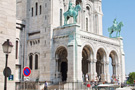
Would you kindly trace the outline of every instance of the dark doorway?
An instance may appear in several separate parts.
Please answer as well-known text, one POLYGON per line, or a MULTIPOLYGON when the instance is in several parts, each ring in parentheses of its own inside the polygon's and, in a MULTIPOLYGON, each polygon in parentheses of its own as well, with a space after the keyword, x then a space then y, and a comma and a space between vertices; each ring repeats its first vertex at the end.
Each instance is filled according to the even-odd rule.
POLYGON ((67 79, 67 62, 62 62, 61 65, 61 71, 62 77, 62 81, 66 81, 67 79))

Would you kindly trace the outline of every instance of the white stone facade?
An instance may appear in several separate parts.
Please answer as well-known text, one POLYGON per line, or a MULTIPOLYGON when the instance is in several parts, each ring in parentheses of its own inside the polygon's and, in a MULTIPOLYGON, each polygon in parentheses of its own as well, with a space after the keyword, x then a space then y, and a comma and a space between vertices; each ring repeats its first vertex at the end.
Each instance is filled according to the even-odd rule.
POLYGON ((11 40, 9 41, 12 42, 13 46, 12 51, 9 55, 8 58, 8 67, 10 67, 10 68, 12 72, 13 73, 10 73, 14 75, 14 79, 13 81, 9 81, 7 77, 7 90, 15 90, 15 76, 16 78, 15 71, 15 59, 16 61, 15 56, 16 40, 16 26, 15 28, 16 24, 16 0, 1 0, 0 3, 0 90, 4 90, 4 78, 3 71, 5 67, 5 62, 6 60, 5 53, 3 53, 2 43, 3 44, 7 39, 11 40))
MULTIPOLYGON (((70 82, 82 81, 82 75, 88 74, 90 79, 91 80, 95 80, 96 76, 100 76, 102 81, 106 81, 110 82, 109 66, 110 60, 109 62, 109 57, 113 58, 112 62, 113 68, 113 73, 116 78, 119 78, 122 83, 125 79, 125 64, 123 48, 122 42, 122 38, 113 39, 102 36, 102 15, 103 17, 102 8, 102 0, 71 0, 74 6, 79 2, 82 8, 79 14, 77 22, 78 25, 63 27, 64 21, 63 13, 68 10, 68 6, 69 0, 32 0, 24 1, 20 0, 22 4, 18 3, 18 7, 23 7, 18 12, 22 14, 18 14, 18 17, 25 21, 26 40, 27 44, 25 47, 26 50, 24 62, 25 62, 25 66, 28 66, 32 68, 32 72, 30 76, 31 80, 34 81, 38 79, 41 81, 52 81, 57 82, 63 80, 70 82), (24 17, 20 16, 24 14, 24 17)), ((67 23, 73 23, 72 17, 67 23)))
MULTIPOLYGON (((84 31, 80 30, 80 27, 76 25, 74 25, 70 27, 61 27, 54 29, 53 38, 55 40, 53 40, 52 65, 55 66, 53 70, 52 71, 53 74, 57 74, 62 73, 57 69, 59 68, 58 64, 61 59, 61 57, 60 53, 62 53, 64 55, 65 50, 63 53, 62 49, 65 49, 67 53, 66 61, 68 65, 67 80, 67 81, 72 82, 82 81, 82 75, 84 74, 88 74, 91 81, 96 79, 96 76, 101 77, 101 81, 105 81, 110 82, 109 65, 109 63, 112 63, 113 67, 113 74, 117 79, 118 77, 121 82, 124 82, 124 75, 122 69, 124 66, 124 59, 121 59, 124 57, 124 53, 122 52, 121 45, 122 38, 114 39, 107 38, 103 36, 94 34, 92 33, 88 33, 84 31), (109 60, 109 57, 113 58, 112 59, 112 61, 109 60), (85 64, 82 64, 82 63, 84 59, 85 64)), ((54 81, 60 76, 56 75, 56 77, 53 77, 54 81)))

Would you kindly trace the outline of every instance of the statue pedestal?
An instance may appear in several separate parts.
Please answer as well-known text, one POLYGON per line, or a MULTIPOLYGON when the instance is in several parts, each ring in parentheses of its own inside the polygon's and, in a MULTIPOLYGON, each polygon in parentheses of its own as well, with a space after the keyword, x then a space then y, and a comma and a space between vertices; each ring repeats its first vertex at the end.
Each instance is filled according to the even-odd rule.
POLYGON ((82 57, 81 46, 80 33, 79 35, 80 30, 80 26, 75 24, 73 25, 67 25, 60 27, 54 29, 53 34, 53 38, 54 40, 52 41, 56 42, 60 42, 58 43, 53 43, 54 46, 53 47, 54 49, 55 47, 56 51, 59 46, 63 46, 66 47, 67 51, 67 66, 68 64, 67 68, 68 66, 67 72, 68 70, 67 75, 67 80, 65 81, 70 82, 82 82, 82 57))

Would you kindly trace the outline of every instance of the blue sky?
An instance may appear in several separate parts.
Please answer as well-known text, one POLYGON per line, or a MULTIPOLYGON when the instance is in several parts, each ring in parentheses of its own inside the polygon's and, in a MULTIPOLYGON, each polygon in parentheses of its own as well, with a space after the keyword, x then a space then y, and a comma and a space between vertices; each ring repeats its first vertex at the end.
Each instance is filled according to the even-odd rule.
POLYGON ((131 72, 135 72, 135 56, 134 58, 135 54, 135 39, 134 41, 135 37, 135 0, 102 0, 102 4, 103 18, 103 35, 108 37, 109 35, 108 31, 108 27, 110 27, 113 23, 114 18, 118 18, 117 19, 118 22, 122 21, 124 25, 124 27, 122 27, 121 34, 121 35, 123 38, 124 47, 125 55, 125 62, 126 70, 126 74, 129 74, 131 72))

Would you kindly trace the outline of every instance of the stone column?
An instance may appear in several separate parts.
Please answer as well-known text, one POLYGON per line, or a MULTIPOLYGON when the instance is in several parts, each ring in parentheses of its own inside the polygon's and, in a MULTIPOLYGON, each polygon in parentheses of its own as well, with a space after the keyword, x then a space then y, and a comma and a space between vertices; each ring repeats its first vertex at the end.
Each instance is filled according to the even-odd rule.
POLYGON ((92 80, 95 80, 97 75, 96 69, 96 65, 97 59, 93 59, 92 62, 93 66, 92 64, 93 68, 92 77, 92 80))
POLYGON ((121 54, 120 58, 121 66, 120 64, 121 77, 121 82, 124 82, 125 80, 125 55, 123 47, 123 38, 121 37, 117 38, 119 39, 120 45, 120 56, 121 54))
POLYGON ((91 63, 90 59, 86 60, 88 61, 88 73, 89 79, 91 82, 92 79, 91 71, 92 73, 91 69, 92 71, 91 67, 92 69, 91 64, 91 63))
POLYGON ((76 81, 78 82, 82 82, 82 51, 81 46, 77 46, 77 62, 75 62, 77 67, 76 68, 76 81))
POLYGON ((119 77, 119 81, 121 77, 120 76, 121 71, 120 68, 120 63, 117 63, 116 66, 116 78, 118 79, 119 77))
POLYGON ((109 69, 109 60, 105 62, 105 64, 106 72, 105 70, 106 76, 106 81, 109 82, 110 82, 110 78, 109 69))
POLYGON ((105 68, 104 62, 102 60, 101 65, 101 69, 102 67, 101 72, 101 81, 104 82, 105 80, 104 68, 105 68))
POLYGON ((116 64, 114 63, 112 63, 113 72, 113 76, 116 76, 116 64))
POLYGON ((75 56, 74 52, 75 52, 73 44, 72 46, 68 46, 68 67, 67 78, 67 82, 75 82, 75 56))

